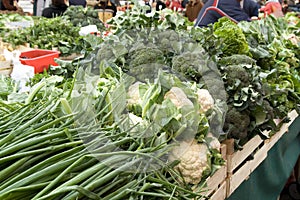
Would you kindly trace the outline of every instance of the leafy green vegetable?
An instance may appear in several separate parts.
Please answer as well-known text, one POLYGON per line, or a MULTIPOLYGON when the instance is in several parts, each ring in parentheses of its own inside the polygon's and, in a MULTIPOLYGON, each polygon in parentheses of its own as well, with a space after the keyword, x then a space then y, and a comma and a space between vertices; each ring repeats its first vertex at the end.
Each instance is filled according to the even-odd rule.
POLYGON ((75 27, 68 21, 64 20, 60 17, 55 18, 50 19, 46 18, 42 18, 37 21, 35 19, 34 25, 30 27, 19 30, 14 30, 8 33, 3 39, 4 42, 10 43, 14 45, 22 45, 28 43, 33 47, 37 47, 43 49, 48 49, 52 50, 53 48, 57 48, 61 53, 61 55, 68 55, 72 53, 79 53, 83 49, 85 44, 82 37, 79 34, 79 27, 75 27))
POLYGON ((99 32, 100 31, 101 32, 105 30, 105 27, 103 23, 99 18, 98 15, 98 11, 94 10, 93 7, 88 6, 88 7, 85 8, 81 6, 74 6, 72 5, 68 7, 68 9, 64 12, 63 17, 64 18, 71 21, 71 23, 75 26, 79 26, 81 27, 89 25, 96 25, 99 32))
POLYGON ((235 54, 243 54, 248 55, 249 53, 249 48, 245 36, 240 28, 233 22, 227 18, 223 17, 218 20, 213 26, 213 32, 217 37, 223 41, 222 52, 224 56, 229 56, 235 54))

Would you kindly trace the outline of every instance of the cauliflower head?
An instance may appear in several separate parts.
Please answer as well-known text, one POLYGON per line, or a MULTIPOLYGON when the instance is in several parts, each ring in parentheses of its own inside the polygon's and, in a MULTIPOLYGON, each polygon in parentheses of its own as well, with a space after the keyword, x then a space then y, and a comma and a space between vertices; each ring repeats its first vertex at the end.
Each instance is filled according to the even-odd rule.
POLYGON ((127 96, 127 106, 130 111, 137 115, 140 115, 142 111, 142 103, 144 94, 147 90, 149 87, 149 86, 143 83, 139 82, 135 82, 135 83, 131 85, 128 89, 127 96))
POLYGON ((193 106, 193 104, 192 102, 187 96, 181 88, 175 87, 173 87, 165 94, 164 99, 170 99, 173 104, 178 108, 182 108, 184 106, 193 106))
POLYGON ((205 140, 205 142, 206 140, 210 149, 214 149, 220 151, 221 145, 218 139, 219 138, 217 138, 214 136, 213 135, 211 132, 209 132, 206 137, 205 140))
POLYGON ((199 184, 204 175, 209 171, 209 173, 211 169, 210 162, 210 152, 206 144, 202 143, 198 143, 195 139, 191 141, 184 141, 180 142, 180 145, 174 148, 169 157, 169 161, 179 160, 180 162, 179 164, 175 166, 175 170, 179 171, 181 173, 184 180, 186 184, 199 184))
POLYGON ((129 87, 127 94, 128 96, 127 102, 129 106, 130 105, 140 104, 142 100, 141 99, 139 89, 140 84, 141 86, 141 82, 137 82, 135 83, 129 87))
POLYGON ((206 113, 209 109, 213 108, 214 104, 214 100, 212 96, 211 95, 208 90, 204 89, 197 89, 198 102, 200 105, 200 113, 206 113))

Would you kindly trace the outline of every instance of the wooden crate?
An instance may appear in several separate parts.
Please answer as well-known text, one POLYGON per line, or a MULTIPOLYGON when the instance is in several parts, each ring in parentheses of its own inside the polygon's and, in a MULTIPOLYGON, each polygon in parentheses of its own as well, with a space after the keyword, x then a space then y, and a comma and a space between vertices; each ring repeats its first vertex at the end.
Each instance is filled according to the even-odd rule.
MULTIPOLYGON (((289 127, 298 116, 298 114, 296 110, 294 110, 289 113, 288 112, 288 116, 290 120, 288 123, 284 123, 279 131, 270 138, 266 140, 265 141, 265 145, 268 146, 268 149, 271 149, 275 144, 284 134, 288 132, 288 129, 289 127)), ((279 123, 279 122, 280 121, 276 122, 279 123)))
MULTIPOLYGON (((278 132, 268 139, 264 140, 258 135, 257 135, 250 140, 244 145, 242 150, 235 152, 234 153, 233 140, 228 140, 225 142, 227 146, 227 167, 226 190, 227 190, 226 195, 228 198, 239 186, 242 182, 248 179, 250 175, 264 160, 267 156, 269 151, 276 143, 288 130, 288 128, 298 115, 296 111, 294 110, 287 115, 291 120, 287 123, 283 124, 278 132), (252 156, 252 159, 247 160, 248 156, 252 156)), ((277 125, 281 120, 276 120, 277 125)))
POLYGON ((7 76, 11 74, 12 70, 12 68, 11 61, 0 61, 0 75, 7 75, 7 76))

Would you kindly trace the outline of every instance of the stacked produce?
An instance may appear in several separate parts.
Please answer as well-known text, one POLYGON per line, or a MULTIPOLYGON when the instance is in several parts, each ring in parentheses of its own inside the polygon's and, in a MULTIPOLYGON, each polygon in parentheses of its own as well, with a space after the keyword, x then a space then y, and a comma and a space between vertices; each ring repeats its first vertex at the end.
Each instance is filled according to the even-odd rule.
MULTIPOLYGON (((13 92, 7 95, 3 94, 1 103, 5 109, 2 110, 0 143, 1 147, 1 179, 0 183, 1 199, 38 199, 67 198, 105 199, 168 198, 175 199, 200 197, 201 187, 192 189, 193 184, 198 184, 217 167, 223 163, 218 152, 219 145, 218 140, 211 135, 207 137, 208 126, 206 114, 214 105, 212 100, 209 105, 205 105, 203 99, 207 98, 199 95, 210 95, 188 82, 182 82, 173 75, 160 74, 158 79, 153 83, 143 83, 135 82, 134 78, 122 73, 117 73, 108 66, 101 65, 100 71, 108 72, 100 75, 92 75, 87 71, 79 70, 77 76, 78 83, 63 82, 63 77, 53 76, 45 79, 33 86, 31 91, 28 95, 23 93, 22 98, 13 92), (179 155, 176 151, 183 153, 183 161, 174 170, 172 166, 176 165, 179 155), (88 89, 93 83, 97 83, 92 91, 88 89), (176 91, 182 91, 180 97, 176 91), (183 91, 189 93, 187 97, 183 91), (194 170, 200 172, 195 174, 194 170), (177 147, 177 142, 181 144, 177 147)), ((10 80, 6 80, 6 85, 11 88, 10 80)))
POLYGON ((98 15, 98 11, 94 10, 92 7, 88 7, 84 8, 81 6, 69 6, 65 13, 64 14, 63 18, 65 18, 71 21, 71 23, 75 26, 79 26, 81 27, 89 25, 96 25, 99 31, 103 31, 105 28, 104 24, 99 19, 98 15))
POLYGON ((33 22, 33 20, 31 16, 24 16, 14 13, 16 14, 1 14, 0 17, 0 27, 1 32, 6 31, 7 31, 8 28, 17 28, 18 22, 20 25, 21 28, 23 26, 21 26, 23 22, 33 22), (13 27, 6 27, 9 26, 11 22, 13 22, 15 26, 13 27))
MULTIPOLYGON (((36 75, 29 84, 32 88, 29 93, 18 93, 18 84, 8 78, 1 77, 0 111, 0 199, 204 199, 200 192, 205 189, 204 184, 207 177, 212 175, 224 162, 220 155, 220 141, 227 138, 235 138, 238 145, 242 145, 254 135, 266 130, 276 131, 278 127, 272 121, 277 118, 284 118, 288 112, 299 107, 300 78, 299 69, 299 19, 295 19, 292 14, 280 19, 270 17, 258 21, 235 24, 224 17, 208 28, 187 30, 186 18, 172 12, 146 14, 138 7, 112 18, 109 22, 113 34, 101 40, 89 37, 77 37, 78 29, 67 23, 68 31, 74 31, 75 43, 65 42, 58 42, 54 45, 66 53, 80 49, 86 52, 83 59, 70 62, 58 61, 60 67, 50 67, 48 72, 36 75), (82 46, 81 41, 89 43, 82 46)), ((60 17, 49 21, 45 21, 42 30, 50 22, 54 26, 47 34, 57 35, 65 24, 60 17)), ((34 37, 33 27, 24 31, 22 42, 34 37)), ((16 32, 8 33, 9 41, 13 42, 12 37, 16 32)), ((50 43, 46 48, 53 48, 50 43)))
POLYGON ((18 29, 11 30, 7 32, 3 32, 1 36, 3 41, 9 43, 14 47, 19 45, 30 44, 30 48, 50 49, 48 50, 56 49, 61 52, 61 56, 65 56, 69 55, 73 53, 84 53, 90 49, 92 44, 97 43, 101 40, 101 38, 93 37, 89 36, 83 37, 79 35, 80 26, 75 26, 70 22, 68 18, 56 17, 58 18, 47 19, 49 18, 41 18, 34 20, 34 23, 32 23, 32 26, 26 28, 18 29))
POLYGON ((274 123, 273 119, 282 119, 293 109, 298 109, 299 105, 299 67, 300 67, 298 54, 299 48, 299 31, 294 25, 290 25, 288 21, 292 14, 278 20, 270 16, 270 17, 260 20, 251 22, 242 22, 237 25, 228 20, 224 17, 212 26, 204 29, 194 29, 192 32, 193 38, 200 42, 203 46, 215 60, 222 75, 228 97, 227 100, 229 107, 224 128, 227 133, 227 138, 235 138, 237 142, 242 145, 250 139, 253 135, 262 133, 265 130, 271 130, 271 134, 278 129, 274 123), (294 42, 290 40, 290 36, 294 36, 294 42))

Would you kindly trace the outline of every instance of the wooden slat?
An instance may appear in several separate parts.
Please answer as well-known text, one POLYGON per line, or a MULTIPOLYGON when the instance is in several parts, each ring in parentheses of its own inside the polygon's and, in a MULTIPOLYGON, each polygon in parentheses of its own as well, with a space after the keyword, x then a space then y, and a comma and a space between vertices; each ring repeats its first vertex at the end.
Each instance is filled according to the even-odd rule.
POLYGON ((226 160, 227 154, 227 146, 225 144, 221 144, 220 152, 223 159, 226 160))
POLYGON ((209 195, 217 189, 222 182, 224 182, 227 176, 227 171, 226 166, 227 165, 223 166, 214 173, 213 176, 209 177, 207 180, 207 187, 204 189, 207 189, 207 192, 204 193, 207 195, 209 195))
POLYGON ((11 61, 0 61, 0 70, 4 70, 9 69, 13 66, 11 66, 11 61))
POLYGON ((242 150, 238 151, 231 155, 228 155, 227 157, 228 167, 227 169, 229 173, 232 173, 234 169, 242 163, 250 154, 254 152, 254 151, 263 141, 259 135, 257 135, 250 140, 244 145, 242 150))
MULTIPOLYGON (((232 154, 227 154, 227 167, 226 190, 226 197, 228 198, 240 185, 243 181, 248 179, 252 172, 264 161, 268 154, 268 152, 278 141, 284 134, 288 132, 288 129, 291 124, 297 118, 298 114, 294 109, 288 115, 290 122, 286 123, 281 126, 280 130, 267 140, 263 141, 259 135, 256 136, 246 143, 241 151, 238 151, 232 154), (245 162, 246 159, 252 152, 254 155, 253 159, 245 162), (243 165, 238 168, 237 167, 243 163, 243 165), (263 144, 259 149, 256 148, 263 144)), ((278 125, 282 120, 273 120, 278 125)), ((265 134, 269 134, 266 130, 265 134)), ((230 145, 230 141, 228 144, 230 145)))
POLYGON ((255 153, 254 158, 254 159, 247 162, 240 168, 239 167, 238 171, 229 177, 228 177, 227 181, 231 181, 229 182, 231 183, 227 184, 227 197, 229 197, 238 187, 244 180, 247 180, 250 175, 260 164, 267 156, 267 154, 268 150, 266 146, 264 146, 255 153))
POLYGON ((3 75, 10 75, 12 70, 10 69, 6 69, 8 70, 0 70, 0 74, 3 75))
POLYGON ((288 132, 288 129, 289 127, 298 116, 298 112, 297 114, 296 110, 291 111, 293 112, 288 113, 288 118, 289 116, 290 120, 289 122, 282 125, 279 131, 275 133, 272 137, 266 140, 265 139, 265 144, 268 145, 268 149, 271 149, 284 134, 288 132))
POLYGON ((210 200, 224 200, 226 197, 226 182, 224 181, 221 185, 213 194, 210 198, 210 200))

